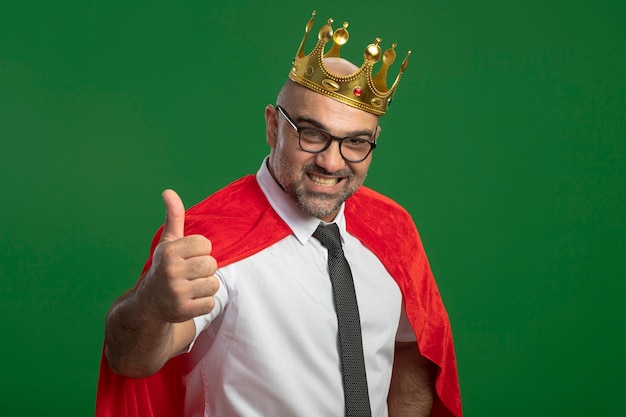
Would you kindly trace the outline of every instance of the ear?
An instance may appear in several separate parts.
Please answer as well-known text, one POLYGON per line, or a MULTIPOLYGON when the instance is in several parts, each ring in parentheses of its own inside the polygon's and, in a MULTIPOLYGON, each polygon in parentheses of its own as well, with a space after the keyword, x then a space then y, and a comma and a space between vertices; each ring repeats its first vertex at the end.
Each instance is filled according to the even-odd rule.
POLYGON ((265 111, 266 133, 266 141, 268 145, 272 148, 276 146, 278 125, 277 111, 275 107, 271 105, 267 105, 265 111))
POLYGON ((382 129, 383 128, 379 125, 378 124, 374 137, 374 141, 376 142, 379 136, 382 129))

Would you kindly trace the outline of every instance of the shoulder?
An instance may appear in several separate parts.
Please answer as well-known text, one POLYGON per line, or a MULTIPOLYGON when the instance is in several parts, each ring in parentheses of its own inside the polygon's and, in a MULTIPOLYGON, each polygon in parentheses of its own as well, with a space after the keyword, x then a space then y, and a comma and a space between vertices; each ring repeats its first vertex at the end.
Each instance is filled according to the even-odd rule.
POLYGON ((215 237, 222 239, 226 236, 240 235, 250 230, 271 208, 253 175, 249 175, 239 179, 216 192, 187 210, 185 218, 185 234, 202 234, 211 239, 215 237))
POLYGON ((394 200, 368 187, 361 186, 354 195, 349 198, 346 202, 346 212, 350 214, 366 220, 377 222, 387 219, 401 219, 405 221, 413 221, 407 210, 394 200))
POLYGON ((251 209, 264 210, 268 204, 267 200, 264 195, 259 186, 254 175, 246 175, 221 189, 187 210, 186 216, 205 216, 228 215, 233 213, 240 213, 244 206, 248 212, 251 209))
POLYGON ((290 230, 272 208, 253 175, 248 175, 232 183, 211 195, 188 210, 185 219, 185 234, 202 234, 213 242, 212 256, 223 266, 227 264, 244 258, 278 241, 288 235, 290 230))
POLYGON ((354 235, 380 258, 388 260, 390 255, 395 254, 421 252, 421 239, 411 216, 401 205, 390 198, 366 187, 361 187, 355 194, 346 201, 345 211, 346 217, 346 225, 348 232, 354 235))

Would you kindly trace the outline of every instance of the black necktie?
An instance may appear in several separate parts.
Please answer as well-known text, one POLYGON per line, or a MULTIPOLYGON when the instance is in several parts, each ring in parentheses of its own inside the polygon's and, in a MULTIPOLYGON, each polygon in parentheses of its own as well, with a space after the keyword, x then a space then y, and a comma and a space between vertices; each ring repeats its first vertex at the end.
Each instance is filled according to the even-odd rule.
POLYGON ((339 344, 343 376, 346 417, 360 417, 371 416, 367 382, 364 361, 360 320, 358 308, 351 271, 342 249, 338 226, 333 223, 326 225, 320 224, 313 235, 328 249, 328 269, 333 289, 336 311, 338 322, 339 344))

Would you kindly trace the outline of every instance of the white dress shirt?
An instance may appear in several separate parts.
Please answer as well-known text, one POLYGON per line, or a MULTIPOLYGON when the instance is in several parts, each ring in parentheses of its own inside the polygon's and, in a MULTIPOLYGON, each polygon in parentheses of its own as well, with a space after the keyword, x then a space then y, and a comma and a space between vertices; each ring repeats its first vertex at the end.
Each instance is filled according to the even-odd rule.
MULTIPOLYGON (((337 323, 332 290, 327 268, 327 251, 312 234, 321 221, 302 212, 273 179, 264 162, 257 174, 257 181, 273 208, 294 232, 277 243, 248 258, 217 269, 220 287, 215 296, 215 309, 209 314, 195 318, 196 340, 190 353, 197 364, 187 376, 186 416, 253 417, 284 417, 288 416, 339 417, 345 416, 341 369, 338 346, 337 323)), ((415 336, 402 310, 402 297, 398 286, 379 260, 353 236, 346 232, 343 206, 334 222, 339 226, 345 255, 351 267, 360 312, 366 369, 373 417, 387 417, 387 397, 391 375, 395 341, 415 341, 415 336)))

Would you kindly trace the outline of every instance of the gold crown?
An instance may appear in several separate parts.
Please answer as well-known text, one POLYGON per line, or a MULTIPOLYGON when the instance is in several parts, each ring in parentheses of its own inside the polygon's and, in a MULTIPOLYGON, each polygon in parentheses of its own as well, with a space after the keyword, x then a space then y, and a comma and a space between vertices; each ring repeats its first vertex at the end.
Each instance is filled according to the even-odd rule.
POLYGON ((333 57, 339 57, 340 49, 348 40, 347 22, 340 28, 333 32, 332 25, 334 19, 328 19, 328 23, 319 30, 317 44, 308 56, 304 54, 304 46, 316 13, 314 10, 305 28, 305 33, 289 74, 290 79, 310 89, 356 108, 378 115, 384 115, 395 92, 402 74, 406 68, 411 51, 407 53, 396 79, 391 88, 387 88, 386 78, 389 66, 395 61, 396 55, 395 51, 396 43, 383 54, 380 47, 381 39, 376 38, 374 43, 369 45, 365 48, 363 65, 355 72, 347 76, 341 76, 331 73, 324 64, 324 58, 333 57), (372 75, 373 67, 380 59, 382 54, 382 64, 376 75, 372 75), (330 50, 324 54, 325 46, 332 37, 333 42, 330 50))

